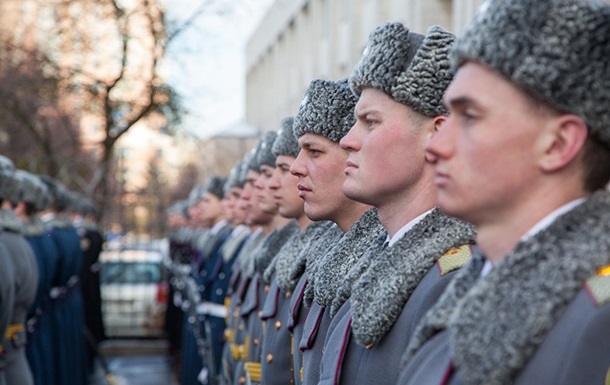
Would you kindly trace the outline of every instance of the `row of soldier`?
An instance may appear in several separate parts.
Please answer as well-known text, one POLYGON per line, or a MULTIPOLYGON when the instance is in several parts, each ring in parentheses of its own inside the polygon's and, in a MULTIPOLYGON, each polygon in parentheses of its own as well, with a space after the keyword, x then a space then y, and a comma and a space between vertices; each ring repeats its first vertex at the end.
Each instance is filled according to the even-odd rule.
POLYGON ((277 132, 266 132, 254 150, 236 165, 224 184, 215 178, 178 213, 204 230, 198 232, 183 227, 172 236, 176 302, 184 311, 181 346, 181 383, 264 384, 601 384, 610 379, 610 339, 606 330, 610 320, 610 195, 605 189, 610 179, 610 86, 607 58, 610 53, 610 5, 594 1, 490 0, 459 39, 437 26, 430 27, 423 36, 398 23, 382 24, 371 33, 365 52, 347 81, 313 80, 294 118, 285 118, 277 132))
POLYGON ((102 248, 102 236, 95 224, 96 208, 89 201, 69 190, 56 179, 16 169, 11 159, 0 156, 0 334, 3 338, 0 344, 0 385, 46 385, 51 384, 86 385, 92 371, 95 346, 104 336, 100 305, 99 278, 95 263, 102 248))

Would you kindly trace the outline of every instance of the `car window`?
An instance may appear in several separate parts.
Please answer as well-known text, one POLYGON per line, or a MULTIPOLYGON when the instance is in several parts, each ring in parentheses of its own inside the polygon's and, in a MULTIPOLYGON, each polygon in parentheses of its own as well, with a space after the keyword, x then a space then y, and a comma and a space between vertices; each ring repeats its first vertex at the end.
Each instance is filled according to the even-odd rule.
POLYGON ((139 262, 104 262, 101 267, 101 273, 100 278, 102 284, 151 284, 159 282, 161 277, 160 266, 158 263, 139 262))

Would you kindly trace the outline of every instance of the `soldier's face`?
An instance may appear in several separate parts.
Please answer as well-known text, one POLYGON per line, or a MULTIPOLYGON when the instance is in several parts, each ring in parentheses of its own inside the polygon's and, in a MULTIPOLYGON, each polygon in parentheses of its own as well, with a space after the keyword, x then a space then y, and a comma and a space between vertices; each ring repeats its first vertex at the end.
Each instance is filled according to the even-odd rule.
POLYGON ((278 212, 278 206, 276 202, 273 197, 273 193, 269 186, 273 173, 274 169, 275 168, 267 165, 261 165, 261 172, 256 180, 255 185, 254 183, 256 193, 258 196, 260 208, 263 212, 274 215, 278 212))
POLYGON ((423 122, 411 108, 395 101, 383 92, 373 88, 364 88, 355 108, 356 123, 340 142, 341 147, 349 152, 345 169, 346 179, 343 185, 343 192, 352 199, 378 207, 388 202, 394 201, 400 196, 408 196, 410 192, 421 180, 426 164, 424 147, 430 134, 423 122))
POLYGON ((444 101, 450 112, 449 118, 428 144, 427 149, 435 164, 435 183, 438 189, 438 202, 441 208, 449 214, 469 221, 477 225, 506 220, 510 217, 531 209, 526 207, 531 189, 538 185, 541 174, 537 163, 543 146, 541 133, 549 118, 536 113, 526 96, 506 79, 483 65, 471 62, 461 66, 446 92, 444 101))
POLYGON ((290 173, 290 168, 295 158, 287 155, 278 155, 276 159, 276 167, 274 171, 269 185, 273 192, 274 199, 279 208, 280 215, 287 218, 300 218, 304 213, 303 206, 303 202, 299 196, 299 191, 297 188, 298 178, 290 173))
POLYGON ((297 157, 291 166, 290 172, 299 178, 298 185, 299 193, 304 202, 305 213, 311 220, 327 220, 336 221, 343 210, 349 207, 352 201, 343 194, 342 187, 346 177, 344 171, 348 153, 340 147, 338 143, 332 141, 322 135, 310 133, 306 133, 299 138, 299 145, 301 149, 297 157))

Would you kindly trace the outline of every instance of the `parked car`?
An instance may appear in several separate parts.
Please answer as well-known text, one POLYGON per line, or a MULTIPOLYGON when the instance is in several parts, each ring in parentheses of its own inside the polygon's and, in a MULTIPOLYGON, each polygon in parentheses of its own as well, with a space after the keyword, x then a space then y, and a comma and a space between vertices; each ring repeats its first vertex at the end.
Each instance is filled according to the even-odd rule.
POLYGON ((102 311, 106 333, 110 337, 160 337, 163 333, 163 321, 166 308, 168 287, 163 275, 164 271, 162 264, 163 258, 162 250, 137 248, 122 248, 102 251, 100 258, 101 268, 100 272, 102 307, 102 311))

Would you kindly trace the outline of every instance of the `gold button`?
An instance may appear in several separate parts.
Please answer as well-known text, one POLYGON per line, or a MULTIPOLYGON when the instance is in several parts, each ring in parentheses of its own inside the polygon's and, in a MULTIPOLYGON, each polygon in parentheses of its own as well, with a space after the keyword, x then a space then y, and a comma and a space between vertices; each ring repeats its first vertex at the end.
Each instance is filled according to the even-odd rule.
POLYGON ((266 361, 269 363, 271 363, 273 360, 273 356, 272 354, 268 354, 266 357, 266 361))
POLYGON ((254 338, 253 341, 253 343, 256 347, 259 343, 259 339, 258 338, 254 338))
POLYGON ((241 384, 245 384, 246 383, 246 379, 245 376, 241 376, 239 380, 240 385, 241 384))
POLYGON ((287 297, 285 298, 290 298, 292 293, 290 292, 292 291, 287 291, 285 295, 287 297))
POLYGON ((365 348, 365 349, 369 350, 370 349, 374 346, 374 343, 370 343, 366 345, 365 348))
POLYGON ((281 326, 281 321, 277 320, 275 323, 276 330, 277 328, 278 330, 281 326))
POLYGON ((264 290, 267 294, 269 292, 270 288, 270 287, 268 284, 264 286, 264 290))

